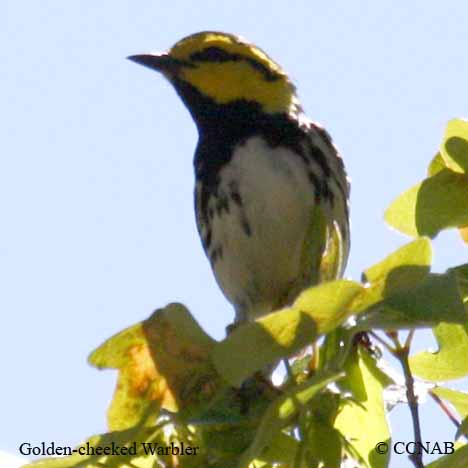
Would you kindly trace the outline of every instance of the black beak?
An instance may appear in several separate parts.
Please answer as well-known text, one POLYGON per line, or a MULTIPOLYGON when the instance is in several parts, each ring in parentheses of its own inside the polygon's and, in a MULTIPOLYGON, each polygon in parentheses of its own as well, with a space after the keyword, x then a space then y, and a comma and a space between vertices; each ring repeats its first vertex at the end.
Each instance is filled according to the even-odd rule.
POLYGON ((161 54, 141 54, 129 56, 126 58, 134 62, 152 69, 165 74, 173 75, 174 73, 180 65, 179 61, 178 61, 165 52, 161 54))

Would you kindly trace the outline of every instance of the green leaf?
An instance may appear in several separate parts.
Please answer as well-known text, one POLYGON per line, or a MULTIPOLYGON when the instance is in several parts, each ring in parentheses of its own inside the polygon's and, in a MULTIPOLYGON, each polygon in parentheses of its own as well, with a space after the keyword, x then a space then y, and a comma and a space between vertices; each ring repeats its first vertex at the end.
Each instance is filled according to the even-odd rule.
POLYGON ((366 280, 372 284, 380 283, 385 285, 385 296, 389 296, 392 292, 413 287, 426 277, 429 272, 432 259, 432 251, 430 239, 423 237, 410 242, 388 256, 382 261, 367 269, 364 273, 366 280))
POLYGON ((367 398, 366 384, 364 374, 362 367, 367 364, 373 374, 374 379, 378 380, 383 388, 395 383, 392 378, 383 371, 377 366, 378 359, 365 348, 361 346, 357 347, 350 354, 345 364, 346 378, 341 380, 336 384, 344 391, 352 394, 353 398, 353 402, 365 402, 367 398), (364 363, 360 362, 365 359, 364 363))
POLYGON ((457 279, 461 297, 468 311, 468 264, 464 264, 447 270, 454 273, 457 279))
POLYGON ((350 328, 340 327, 325 336, 324 342, 319 348, 318 370, 326 368, 331 369, 342 369, 344 362, 345 362, 350 351, 355 345, 355 331, 354 327, 350 328))
POLYGON ((346 401, 336 419, 335 426, 348 441, 352 447, 353 451, 347 450, 349 455, 354 458, 356 452, 371 468, 382 468, 388 465, 389 454, 380 455, 375 452, 375 447, 378 442, 389 441, 390 435, 383 397, 383 390, 392 381, 377 366, 376 361, 364 349, 360 348, 350 356, 345 366, 346 378, 340 382, 340 386, 345 386, 351 389, 355 399, 346 401))
POLYGON ((426 380, 437 382, 457 379, 468 375, 468 330, 467 325, 458 325, 442 323, 432 330, 438 343, 439 349, 437 352, 431 352, 425 351, 412 356, 409 361, 412 373, 426 380))
POLYGON ((468 121, 460 119, 453 119, 448 123, 441 148, 441 155, 447 167, 453 171, 457 172, 466 173, 468 172, 468 121))
MULTIPOLYGON (((468 465, 468 445, 463 445, 463 446, 454 451, 454 453, 446 455, 433 462, 426 466, 426 468, 466 468, 468 465)), ((440 444, 443 445, 443 443, 440 444)))
POLYGON ((430 391, 435 394, 439 397, 451 403, 462 418, 468 417, 468 394, 466 393, 454 390, 444 387, 436 387, 430 391))
POLYGON ((339 431, 333 427, 337 414, 339 408, 340 396, 334 393, 324 391, 314 397, 310 404, 311 408, 307 416, 303 418, 302 425, 307 434, 302 442, 301 441, 304 458, 312 462, 318 466, 324 466, 328 468, 340 468, 342 459, 342 437, 339 431))
POLYGON ((314 341, 320 333, 326 333, 339 325, 351 314, 350 305, 353 299, 363 290, 362 286, 355 282, 344 280, 338 280, 307 289, 298 298, 291 308, 278 311, 252 322, 239 326, 225 339, 214 346, 212 353, 212 358, 215 368, 222 377, 233 386, 238 386, 253 373, 282 358, 290 356, 314 341))
POLYGON ((341 435, 338 430, 313 418, 307 422, 309 423, 309 430, 306 443, 307 456, 310 458, 320 466, 324 466, 328 468, 340 468, 342 459, 342 450, 341 435))
POLYGON ((203 440, 204 450, 206 450, 221 453, 230 458, 234 457, 238 458, 239 454, 246 450, 252 441, 255 434, 255 429, 252 424, 248 425, 227 424, 223 425, 203 427, 203 440))
POLYGON ((263 451, 278 434, 282 429, 292 422, 292 421, 316 394, 327 385, 340 377, 340 373, 328 371, 324 371, 316 374, 310 379, 303 383, 289 390, 283 395, 273 402, 266 411, 259 425, 254 441, 242 457, 239 467, 247 467, 251 460, 260 457, 263 451))
POLYGON ((299 443, 295 438, 280 431, 269 443, 261 455, 258 456, 257 459, 274 464, 283 464, 287 466, 293 466, 295 456, 299 443))
POLYGON ((220 375, 233 386, 239 386, 244 380, 255 372, 285 357, 293 354, 318 337, 316 324, 309 316, 295 309, 284 309, 284 310, 271 314, 256 321, 247 323, 238 327, 226 338, 214 346, 211 356, 213 364, 220 375))
POLYGON ((307 231, 304 244, 302 249, 301 262, 301 271, 309 271, 311 276, 309 277, 310 284, 315 285, 319 283, 320 279, 320 264, 325 250, 327 237, 327 217, 325 216, 323 208, 318 204, 313 207, 310 219, 312 220, 309 225, 307 231))
POLYGON ((468 418, 464 418, 457 430, 455 437, 457 439, 461 436, 463 435, 466 436, 468 435, 468 418))
POLYGON ((385 214, 386 221, 396 229, 411 236, 426 235, 433 238, 443 229, 468 225, 468 175, 457 173, 445 168, 433 176, 426 179, 402 194, 390 205, 385 214))
POLYGON ((428 176, 430 177, 436 174, 447 167, 444 160, 440 152, 438 152, 431 161, 431 162, 428 168, 428 176))
POLYGON ((382 329, 401 329, 421 327, 433 327, 441 322, 460 323, 466 323, 468 317, 461 299, 457 280, 455 274, 450 272, 443 274, 429 274, 425 279, 410 290, 403 291, 393 294, 371 307, 357 318, 357 329, 366 330, 375 328, 382 329))
POLYGON ((383 260, 363 272, 363 282, 367 283, 365 289, 353 300, 352 309, 355 313, 359 314, 396 292, 413 288, 419 283, 426 278, 429 272, 432 256, 432 249, 429 239, 423 237, 415 240, 403 246, 389 255, 383 260))
POLYGON ((429 272, 432 258, 432 249, 429 239, 423 237, 415 240, 405 245, 389 255, 385 259, 369 268, 363 274, 363 281, 370 283, 370 287, 366 289, 366 294, 361 295, 355 302, 354 311, 359 312, 389 296, 396 292, 413 288, 419 283, 426 278, 429 272))
POLYGON ((344 322, 344 320, 350 316, 352 311, 351 306, 356 298, 365 291, 364 287, 358 283, 348 280, 336 280, 338 281, 328 282, 312 288, 307 289, 301 293, 293 304, 293 308, 302 311, 312 318, 317 323, 318 333, 323 334, 330 332, 344 322))
POLYGON ((331 225, 328 225, 326 234, 327 238, 326 249, 321 260, 320 269, 320 277, 322 282, 334 280, 343 276, 346 261, 345 256, 347 254, 349 247, 345 245, 339 225, 335 222, 331 225))

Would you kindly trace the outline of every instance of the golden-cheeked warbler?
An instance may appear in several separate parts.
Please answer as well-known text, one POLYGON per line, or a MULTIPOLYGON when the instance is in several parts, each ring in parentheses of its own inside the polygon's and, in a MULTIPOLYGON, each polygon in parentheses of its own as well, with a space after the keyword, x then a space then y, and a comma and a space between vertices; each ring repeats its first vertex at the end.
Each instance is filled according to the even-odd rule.
POLYGON ((196 180, 195 207, 198 230, 218 284, 236 311, 236 323, 254 319, 289 304, 306 286, 341 276, 346 263, 349 249, 349 221, 348 210, 349 184, 342 161, 329 135, 323 128, 306 117, 297 98, 295 87, 281 67, 259 48, 234 35, 218 32, 201 32, 180 40, 167 53, 132 55, 129 59, 162 73, 172 84, 191 114, 198 129, 199 139, 194 158, 196 180))

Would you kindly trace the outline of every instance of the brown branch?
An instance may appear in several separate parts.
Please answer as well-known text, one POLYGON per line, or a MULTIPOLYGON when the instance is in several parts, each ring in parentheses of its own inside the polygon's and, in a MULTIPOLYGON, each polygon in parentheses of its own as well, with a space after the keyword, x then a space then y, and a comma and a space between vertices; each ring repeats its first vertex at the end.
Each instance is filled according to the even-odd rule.
POLYGON ((445 403, 440 397, 431 391, 428 392, 428 393, 452 422, 457 428, 458 429, 461 425, 457 417, 454 415, 452 410, 445 403))
MULTIPOLYGON (((407 401, 410 411, 413 425, 414 441, 417 447, 422 447, 422 441, 419 411, 418 400, 414 390, 414 381, 409 364, 409 346, 405 346, 410 343, 411 340, 408 340, 404 347, 399 346, 395 352, 395 356, 401 363, 405 379, 407 401)), ((414 454, 410 454, 409 457, 415 468, 424 468, 421 450, 416 450, 414 454)))

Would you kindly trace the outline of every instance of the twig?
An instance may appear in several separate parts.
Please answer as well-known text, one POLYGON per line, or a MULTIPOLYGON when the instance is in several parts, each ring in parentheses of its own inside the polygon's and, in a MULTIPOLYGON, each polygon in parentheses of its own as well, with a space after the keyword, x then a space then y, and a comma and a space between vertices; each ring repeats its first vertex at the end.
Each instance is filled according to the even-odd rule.
POLYGON ((452 410, 447 406, 443 400, 441 400, 439 396, 434 393, 430 390, 428 393, 452 422, 457 428, 458 429, 461 425, 457 417, 454 415, 452 410))
POLYGON ((391 344, 386 341, 374 332, 372 331, 368 331, 368 334, 374 338, 377 341, 387 350, 394 356, 395 350, 391 345, 391 344))
MULTIPOLYGON (((401 346, 398 339, 396 341, 397 348, 394 353, 394 355, 401 363, 405 379, 406 389, 406 394, 413 424, 414 440, 416 447, 422 447, 422 440, 420 423, 418 401, 414 391, 414 381, 409 364, 409 346, 401 346)), ((424 468, 421 450, 416 450, 415 453, 409 455, 409 458, 416 468, 424 468)), ((411 343, 412 335, 410 331, 409 339, 406 340, 409 345, 411 343)))
POLYGON ((413 330, 412 328, 409 332, 405 341, 404 348, 407 348, 409 352, 414 335, 415 331, 414 328, 413 330))

